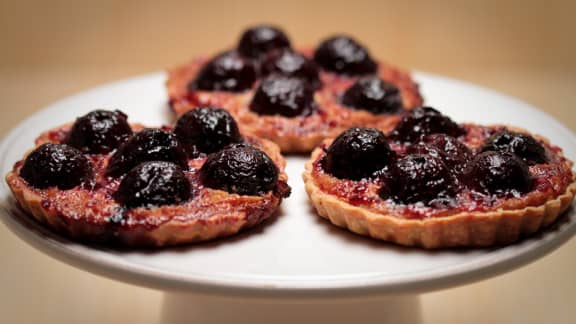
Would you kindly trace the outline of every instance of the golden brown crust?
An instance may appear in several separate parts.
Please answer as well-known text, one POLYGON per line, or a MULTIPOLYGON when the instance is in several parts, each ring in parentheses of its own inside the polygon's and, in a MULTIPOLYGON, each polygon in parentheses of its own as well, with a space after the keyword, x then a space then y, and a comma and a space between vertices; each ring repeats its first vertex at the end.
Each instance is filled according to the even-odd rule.
MULTIPOLYGON (((263 116, 252 112, 248 107, 254 91, 257 85, 251 90, 238 94, 222 92, 196 91, 190 92, 186 87, 207 60, 199 58, 188 63, 169 70, 166 84, 171 106, 177 117, 197 106, 207 105, 218 106, 229 110, 234 116, 244 131, 272 140, 286 153, 304 153, 309 152, 325 138, 332 137, 346 129, 353 126, 375 127, 386 130, 391 129, 400 119, 399 114, 378 115, 365 111, 350 109, 341 105, 338 99, 343 92, 355 82, 358 78, 349 78, 322 71, 320 74, 324 87, 315 93, 315 100, 319 107, 319 112, 306 117, 263 116)), ((379 62, 379 76, 385 80, 393 83, 400 89, 405 110, 409 110, 422 105, 423 101, 418 89, 418 85, 412 80, 408 72, 384 62, 379 62)))
POLYGON ((402 245, 420 247, 431 249, 454 247, 482 247, 507 244, 513 243, 521 238, 534 233, 554 222, 562 213, 570 207, 576 193, 576 175, 569 171, 571 181, 559 195, 550 194, 543 202, 536 205, 521 204, 509 205, 492 210, 470 211, 462 211, 443 216, 415 219, 403 218, 391 213, 384 213, 362 206, 356 206, 345 201, 336 195, 328 193, 319 186, 314 170, 315 162, 319 160, 324 153, 320 147, 312 152, 310 160, 306 163, 303 177, 308 195, 319 216, 327 219, 334 225, 345 228, 358 234, 402 245))
MULTIPOLYGON (((6 180, 20 206, 37 220, 60 233, 77 240, 115 245, 139 247, 147 246, 154 247, 192 243, 233 235, 244 229, 252 227, 271 217, 277 208, 288 188, 286 184, 287 176, 284 171, 285 162, 277 146, 270 141, 249 137, 249 141, 267 153, 279 168, 279 191, 270 192, 262 196, 242 196, 208 188, 199 188, 191 201, 181 205, 172 205, 150 208, 138 208, 129 211, 127 221, 120 223, 111 222, 109 218, 118 206, 107 192, 77 188, 67 192, 53 188, 42 190, 32 188, 18 174, 23 161, 16 163, 13 170, 6 176, 6 180)), ((47 142, 58 142, 64 132, 69 126, 65 126, 42 134, 36 141, 37 145, 47 142)), ((192 160, 190 165, 198 169, 203 161, 192 160)))

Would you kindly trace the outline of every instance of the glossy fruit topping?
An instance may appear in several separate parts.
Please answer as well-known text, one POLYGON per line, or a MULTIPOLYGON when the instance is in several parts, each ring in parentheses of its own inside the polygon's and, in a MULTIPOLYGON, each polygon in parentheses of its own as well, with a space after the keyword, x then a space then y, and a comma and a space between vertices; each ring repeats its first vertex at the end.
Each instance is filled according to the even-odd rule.
POLYGON ((274 74, 278 74, 284 76, 300 78, 308 82, 312 88, 317 89, 321 87, 321 82, 319 76, 319 70, 315 62, 307 58, 303 55, 288 49, 275 52, 269 55, 263 63, 261 69, 261 73, 266 76, 274 74))
POLYGON ((448 199, 453 196, 456 190, 454 179, 446 165, 441 158, 430 155, 418 154, 410 154, 398 160, 391 168, 390 176, 384 184, 379 194, 385 199, 391 198, 396 202, 404 204, 413 204, 422 203, 426 205, 435 204, 448 199))
POLYGON ((487 140, 482 149, 483 152, 490 151, 508 152, 516 155, 529 165, 532 165, 547 162, 546 152, 542 144, 531 136, 514 132, 503 130, 493 135, 487 140))
POLYGON ((191 198, 191 185, 181 168, 174 163, 161 161, 151 161, 142 163, 130 170, 122 180, 117 190, 114 195, 114 199, 119 203, 124 205, 129 208, 161 206, 171 204, 179 204, 191 198))
POLYGON ((119 147, 117 151, 113 154, 109 162, 108 167, 107 174, 115 177, 124 174, 142 162, 151 161, 165 161, 172 162, 185 169, 187 168, 187 159, 185 151, 173 133, 159 129, 144 129, 130 138, 129 140, 119 147))
POLYGON ((337 35, 325 40, 319 45, 314 54, 314 60, 323 69, 334 73, 352 76, 371 74, 377 72, 377 65, 370 56, 369 51, 355 40, 348 36, 342 35, 337 35))
POLYGON ((403 106, 400 91, 394 84, 384 81, 377 77, 369 77, 360 79, 344 93, 341 100, 343 105, 351 108, 368 111, 375 114, 395 113, 401 110, 403 106))
POLYGON ((266 78, 262 81, 255 94, 249 107, 251 111, 261 115, 279 115, 287 117, 305 116, 309 115, 316 109, 316 105, 314 101, 314 92, 310 86, 303 80, 298 78, 279 76, 271 76, 266 78))
POLYGON ((441 158, 448 167, 456 174, 462 173, 473 156, 472 151, 464 144, 453 137, 443 134, 434 134, 423 137, 423 142, 412 145, 407 148, 408 153, 417 154, 429 154, 441 158))
POLYGON ((215 153, 209 155, 206 161, 201 168, 200 173, 200 178, 203 185, 210 188, 221 190, 242 195, 261 195, 275 189, 278 181, 278 170, 273 161, 262 151, 254 147, 244 144, 236 144, 215 153))
POLYGON ((204 65, 196 77, 188 86, 189 91, 201 90, 210 91, 242 92, 251 88, 256 80, 257 76, 256 70, 254 64, 250 61, 242 57, 236 51, 229 51, 220 54, 204 65))
POLYGON ((225 110, 220 108, 200 107, 187 112, 177 120, 174 132, 179 141, 183 146, 189 157, 193 158, 198 156, 199 152, 209 154, 217 151, 232 143, 240 143, 243 139, 239 132, 238 125, 231 115, 225 110))
POLYGON ((379 130, 372 128, 350 128, 338 136, 326 151, 326 155, 323 160, 323 167, 326 172, 338 178, 343 179, 358 180, 371 177, 388 166, 395 157, 395 153, 391 149, 384 134, 379 130))
POLYGON ((90 179, 93 174, 91 165, 87 158, 77 149, 65 144, 57 144, 47 143, 41 145, 29 154, 25 160, 20 172, 20 176, 34 188, 43 189, 50 187, 56 187, 63 190, 71 189, 90 179))
POLYGON ((532 179, 527 164, 514 155, 506 152, 487 151, 476 155, 465 171, 464 178, 468 185, 473 189, 486 194, 511 194, 515 196, 525 193, 531 190, 532 186, 532 179))
POLYGON ((93 154, 105 154, 115 149, 127 140, 133 133, 131 128, 127 121, 127 117, 122 111, 117 111, 95 110, 81 117, 77 118, 66 138, 64 143, 76 148, 80 150, 84 153, 93 154))
POLYGON ((238 51, 242 56, 254 59, 259 59, 272 51, 286 48, 290 48, 290 42, 287 36, 280 28, 269 25, 260 25, 247 29, 242 35, 238 44, 238 51))
POLYGON ((404 115, 393 131, 391 132, 390 136, 394 141, 409 143, 415 143, 421 140, 424 136, 437 133, 444 134, 454 137, 464 135, 466 131, 448 117, 442 114, 433 108, 429 107, 421 107, 412 110, 404 115))

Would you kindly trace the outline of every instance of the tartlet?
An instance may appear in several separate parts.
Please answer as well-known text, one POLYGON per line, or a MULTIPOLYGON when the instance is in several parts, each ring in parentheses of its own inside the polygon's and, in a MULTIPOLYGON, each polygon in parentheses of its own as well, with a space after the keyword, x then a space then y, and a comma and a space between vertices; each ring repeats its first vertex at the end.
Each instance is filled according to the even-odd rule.
POLYGON ((327 139, 313 151, 303 174, 306 190, 319 215, 334 224, 358 234, 402 245, 432 249, 454 247, 481 247, 509 244, 549 226, 570 206, 576 192, 576 184, 571 161, 564 157, 561 149, 542 137, 521 129, 507 126, 484 126, 473 124, 456 124, 443 117, 448 122, 440 127, 426 125, 430 120, 414 124, 409 122, 413 115, 440 115, 435 111, 418 109, 404 117, 395 129, 386 136, 376 129, 352 129, 334 139, 327 139), (354 141, 369 148, 363 153, 339 152, 341 145, 346 145, 346 141, 354 141), (376 157, 380 164, 352 161, 361 154, 376 157), (358 174, 344 169, 354 170, 354 163, 363 171, 358 174), (421 131, 416 137, 405 131, 409 129, 421 131), (352 157, 348 160, 335 160, 345 155, 352 157))
MULTIPOLYGON (((125 115, 120 112, 96 111, 78 119, 74 124, 67 124, 42 133, 36 140, 36 148, 15 164, 13 170, 6 176, 6 180, 20 206, 37 220, 52 229, 74 240, 115 246, 156 247, 205 241, 231 235, 256 225, 271 217, 284 197, 288 197, 290 190, 284 170, 285 162, 277 146, 272 142, 247 134, 239 134, 230 146, 220 140, 210 153, 188 148, 177 140, 172 126, 153 129, 134 124, 127 127, 125 115), (222 165, 218 159, 235 158, 240 154, 257 160, 256 166, 240 159, 240 167, 257 169, 260 174, 252 174, 252 178, 235 179, 237 187, 230 187, 225 179, 216 177, 222 165), (88 119, 109 122, 112 115, 124 124, 125 137, 118 141, 110 141, 113 131, 104 136, 88 132, 82 122, 88 119), (252 179, 261 176, 263 171, 269 176, 265 182, 252 179), (72 164, 66 160, 81 161, 72 164)), ((211 111, 203 110, 209 118, 221 118, 211 111)))
MULTIPOLYGON (((331 137, 352 126, 370 126, 390 130, 398 120, 401 112, 421 106, 423 101, 416 84, 408 72, 383 61, 374 61, 364 47, 349 36, 341 35, 326 39, 314 50, 293 50, 285 34, 278 28, 271 26, 258 26, 245 31, 236 48, 219 54, 212 58, 196 58, 187 63, 168 70, 167 90, 172 110, 178 116, 197 106, 210 106, 223 107, 233 114, 242 128, 261 137, 272 140, 286 153, 308 153, 325 138, 331 137), (367 87, 369 107, 363 106, 362 102, 343 104, 342 99, 351 87, 365 78, 372 78, 385 83, 383 88, 374 87, 381 84, 374 82, 367 87), (258 102, 255 108, 255 97, 271 94, 263 90, 267 85, 276 89, 276 96, 264 103, 258 102), (222 71, 232 66, 235 70, 227 74, 222 71), (284 93, 278 94, 279 87, 287 89, 284 93), (304 92, 301 98, 296 95, 297 90, 304 92), (341 53, 351 53, 350 57, 343 57, 341 53), (376 108, 374 101, 378 101, 381 106, 376 108), (294 86, 298 79, 302 84, 294 86)), ((348 101, 363 100, 355 98, 348 101)))

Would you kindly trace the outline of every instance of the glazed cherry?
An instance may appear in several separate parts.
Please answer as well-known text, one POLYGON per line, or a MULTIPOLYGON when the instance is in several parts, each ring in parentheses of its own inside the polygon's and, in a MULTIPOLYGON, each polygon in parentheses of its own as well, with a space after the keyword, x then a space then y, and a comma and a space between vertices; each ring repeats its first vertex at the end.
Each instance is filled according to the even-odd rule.
POLYGON ((118 188, 114 195, 114 199, 119 203, 129 208, 161 206, 172 204, 179 204, 188 200, 191 198, 191 185, 181 168, 174 163, 161 161, 143 162, 127 173, 120 183, 118 188))
POLYGON ((201 90, 210 91, 242 92, 251 88, 256 80, 257 76, 256 70, 254 64, 250 61, 242 57, 236 51, 229 51, 218 55, 202 67, 197 76, 188 86, 189 91, 201 90))
POLYGON ((165 161, 172 162, 183 168, 187 168, 187 159, 185 151, 173 133, 159 129, 144 129, 132 137, 122 145, 118 149, 112 156, 109 162, 108 167, 107 174, 114 177, 124 174, 142 162, 151 161, 165 161))
POLYGON ((303 80, 298 78, 279 76, 270 76, 263 80, 257 90, 249 106, 250 110, 260 115, 279 115, 287 117, 306 116, 311 114, 316 109, 316 105, 314 101, 314 90, 303 80))
POLYGON ((434 201, 449 199, 454 194, 456 189, 453 176, 450 173, 449 169, 441 158, 430 155, 418 154, 410 154, 400 159, 392 166, 390 174, 391 176, 380 191, 380 195, 385 199, 391 198, 398 203, 407 204, 413 204, 422 203, 426 205, 434 204, 434 201))
POLYGON ((257 59, 262 57, 272 51, 281 49, 290 48, 290 41, 284 32, 277 27, 268 25, 259 25, 246 30, 241 37, 238 44, 238 52, 243 56, 248 58, 257 59))
POLYGON ((412 110, 404 115, 390 135, 392 139, 399 142, 412 143, 417 142, 427 135, 440 133, 455 137, 465 134, 466 131, 448 117, 442 114, 433 108, 429 107, 421 107, 412 110))
POLYGON ((516 155, 529 165, 532 165, 547 162, 546 152, 542 144, 529 135, 512 132, 507 130, 503 130, 493 135, 487 140, 482 149, 483 152, 490 151, 508 152, 516 155))
POLYGON ((385 135, 379 130, 372 128, 351 128, 338 136, 326 151, 326 155, 323 160, 323 167, 326 172, 338 178, 343 179, 358 180, 371 177, 388 166, 394 158, 395 154, 387 143, 385 135))
POLYGON ((41 145, 29 154, 25 160, 20 172, 20 176, 34 188, 43 189, 50 187, 56 187, 63 190, 71 189, 91 179, 93 174, 91 165, 87 158, 77 149, 65 144, 57 144, 47 143, 41 145))
POLYGON ((403 106, 400 91, 394 84, 384 81, 377 77, 369 77, 360 79, 344 93, 341 100, 343 105, 354 109, 365 110, 375 114, 395 113, 401 110, 403 106))
POLYGON ((268 56, 262 65, 261 72, 265 76, 273 74, 277 74, 290 77, 300 78, 307 81, 313 89, 317 89, 321 87, 321 82, 319 76, 319 71, 317 66, 314 62, 303 55, 288 49, 287 50, 277 51, 268 56))
POLYGON ((408 153, 417 154, 429 154, 441 158, 444 162, 451 170, 454 174, 461 174, 464 170, 468 162, 472 159, 473 155, 472 151, 464 144, 453 137, 443 134, 434 134, 423 137, 423 142, 411 146, 407 148, 408 153))
POLYGON ((275 189, 278 181, 278 170, 273 161, 262 151, 254 147, 244 144, 236 144, 215 153, 209 155, 207 159, 200 169, 200 178, 203 185, 209 188, 221 190, 242 195, 261 195, 275 189))
POLYGON ((66 138, 64 143, 76 148, 80 150, 84 153, 93 154, 102 154, 107 153, 115 149, 129 138, 133 133, 131 128, 127 121, 127 117, 122 111, 117 111, 95 110, 81 117, 77 118, 66 138))
POLYGON ((511 194, 515 196, 530 191, 532 186, 532 179, 527 164, 511 153, 505 152, 488 151, 476 155, 467 168, 465 172, 464 177, 470 187, 480 192, 491 194, 511 194))
POLYGON ((229 113, 225 110, 220 108, 200 107, 187 112, 177 120, 174 132, 179 141, 183 146, 189 157, 197 157, 199 153, 205 153, 207 154, 215 152, 233 143, 238 143, 243 140, 240 134, 237 123, 229 113))
POLYGON ((334 73, 352 76, 371 74, 377 72, 377 65, 371 57, 367 49, 355 40, 348 36, 342 35, 338 35, 325 40, 319 45, 314 54, 314 61, 323 69, 334 73))

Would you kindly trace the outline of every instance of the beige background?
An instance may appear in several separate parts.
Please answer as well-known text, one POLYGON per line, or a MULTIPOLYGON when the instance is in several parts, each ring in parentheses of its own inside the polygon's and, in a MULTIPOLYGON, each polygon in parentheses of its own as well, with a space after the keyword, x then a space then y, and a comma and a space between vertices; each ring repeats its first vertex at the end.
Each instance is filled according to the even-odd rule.
MULTIPOLYGON (((471 81, 523 99, 560 119, 572 130, 576 130, 576 118, 572 112, 576 104, 576 42, 574 37, 576 1, 485 0, 481 1, 308 1, 129 1, 0 0, 0 135, 5 135, 13 125, 42 107, 60 98, 102 83, 160 69, 186 60, 195 55, 215 52, 234 43, 243 27, 249 24, 265 21, 283 25, 296 45, 313 45, 321 38, 338 31, 346 31, 356 36, 369 46, 374 55, 403 66, 471 81)), ((88 274, 53 260, 33 250, 0 225, 0 323, 157 323, 162 296, 160 292, 134 287, 88 274)), ((576 262, 574 256, 576 243, 574 239, 559 250, 541 260, 514 272, 479 283, 423 296, 424 323, 576 323, 576 262)))

